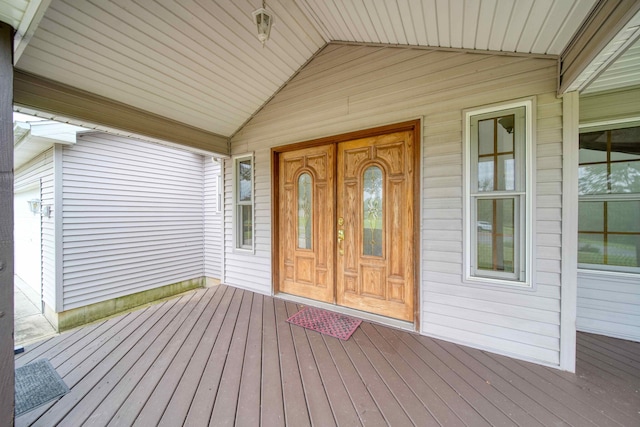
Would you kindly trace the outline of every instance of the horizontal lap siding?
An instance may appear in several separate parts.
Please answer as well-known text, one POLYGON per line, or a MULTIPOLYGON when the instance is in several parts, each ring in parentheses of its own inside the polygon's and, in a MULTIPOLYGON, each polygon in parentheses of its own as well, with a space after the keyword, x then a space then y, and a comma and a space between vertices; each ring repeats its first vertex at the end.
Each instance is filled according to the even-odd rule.
MULTIPOLYGON (((227 283, 266 293, 271 292, 271 169, 269 151, 272 147, 423 117, 422 167, 421 253, 420 316, 422 333, 526 359, 554 365, 559 363, 561 195, 561 140, 562 104, 555 96, 556 62, 551 60, 438 51, 330 45, 290 82, 232 141, 232 153, 254 152, 256 160, 256 255, 232 253, 231 208, 227 208, 227 283), (462 155, 463 109, 536 95, 537 101, 537 140, 533 151, 537 157, 534 178, 539 184, 533 200, 539 203, 535 213, 535 287, 529 290, 463 283, 463 159, 462 155)), ((227 179, 231 179, 230 161, 226 167, 227 179)))
POLYGON ((204 160, 202 156, 185 151, 150 143, 102 134, 93 133, 79 136, 76 146, 63 147, 63 286, 64 310, 70 309, 170 284, 202 277, 204 272, 204 160))
MULTIPOLYGON (((561 176, 561 123, 562 103, 552 94, 550 82, 544 81, 511 87, 514 98, 537 94, 537 143, 533 151, 536 155, 536 194, 532 199, 545 201, 536 205, 534 229, 540 234, 536 238, 534 269, 535 283, 533 291, 465 284, 462 280, 463 275, 462 210, 462 116, 459 109, 425 117, 423 155, 423 263, 423 307, 422 332, 447 339, 532 360, 555 365, 559 363, 560 262, 561 176)), ((487 103, 501 101, 486 93, 487 103)), ((465 105, 465 99, 459 99, 460 109, 474 105, 465 105)), ((474 97, 471 87, 469 97, 474 97)))
POLYGON ((221 236, 222 215, 218 208, 218 180, 221 179, 220 174, 220 164, 213 161, 209 156, 204 159, 204 190, 205 240, 205 249, 204 253, 205 267, 205 276, 212 278, 221 279, 221 274, 222 234, 221 236))
POLYGON ((578 296, 577 329, 581 331, 590 332, 629 340, 640 341, 640 282, 634 274, 613 274, 608 272, 588 271, 579 271, 578 278, 578 296))
POLYGON ((42 216, 41 221, 42 269, 42 297, 44 302, 50 307, 55 307, 55 243, 54 218, 58 211, 54 205, 54 176, 53 147, 35 157, 30 161, 15 172, 15 189, 19 191, 23 187, 31 185, 35 182, 40 182, 41 202, 43 206, 51 206, 50 217, 42 216))

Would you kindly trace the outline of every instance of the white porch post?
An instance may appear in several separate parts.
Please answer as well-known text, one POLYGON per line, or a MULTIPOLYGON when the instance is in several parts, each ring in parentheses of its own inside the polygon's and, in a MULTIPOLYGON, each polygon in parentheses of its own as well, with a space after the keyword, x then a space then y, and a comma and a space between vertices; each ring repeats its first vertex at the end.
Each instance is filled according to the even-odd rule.
POLYGON ((562 256, 561 295, 560 368, 567 371, 575 372, 576 346, 577 287, 578 213, 578 162, 579 140, 579 92, 568 92, 562 97, 563 101, 563 168, 562 209, 562 256))
POLYGON ((0 22, 0 426, 13 426, 14 404, 14 340, 13 336, 14 328, 13 320, 14 316, 14 247, 13 236, 14 232, 13 207, 13 125, 12 112, 13 90, 13 29, 7 24, 0 22))

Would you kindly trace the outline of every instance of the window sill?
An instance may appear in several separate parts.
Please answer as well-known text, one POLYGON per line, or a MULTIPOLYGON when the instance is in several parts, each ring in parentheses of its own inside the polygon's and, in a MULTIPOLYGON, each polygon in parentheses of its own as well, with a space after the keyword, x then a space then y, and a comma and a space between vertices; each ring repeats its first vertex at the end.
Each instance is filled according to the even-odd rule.
POLYGON ((467 276, 464 281, 465 285, 466 284, 474 285, 480 287, 491 287, 503 289, 521 290, 530 291, 534 290, 531 282, 522 282, 514 280, 510 280, 490 278, 481 277, 473 276, 467 276))
POLYGON ((251 248, 234 248, 233 251, 233 253, 245 255, 254 255, 255 253, 255 249, 251 248))
POLYGON ((589 267, 589 268, 578 266, 578 275, 596 275, 604 277, 611 277, 628 278, 632 278, 637 280, 640 270, 636 271, 624 271, 604 269, 597 268, 597 266, 589 267))

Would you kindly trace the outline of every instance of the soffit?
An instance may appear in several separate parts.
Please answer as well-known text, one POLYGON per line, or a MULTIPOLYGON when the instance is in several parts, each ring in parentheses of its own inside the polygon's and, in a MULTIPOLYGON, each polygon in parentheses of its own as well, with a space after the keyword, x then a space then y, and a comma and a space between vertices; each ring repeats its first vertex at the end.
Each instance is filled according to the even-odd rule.
MULTIPOLYGON (((351 0, 268 0, 265 7, 276 16, 270 39, 263 48, 257 39, 250 12, 262 6, 261 0, 111 0, 52 0, 38 28, 16 63, 18 69, 37 75, 223 136, 231 136, 308 61, 327 43, 332 41, 451 48, 524 54, 556 55, 561 52, 597 0, 351 0)), ((4 9, 5 0, 0 0, 0 17, 4 9)))

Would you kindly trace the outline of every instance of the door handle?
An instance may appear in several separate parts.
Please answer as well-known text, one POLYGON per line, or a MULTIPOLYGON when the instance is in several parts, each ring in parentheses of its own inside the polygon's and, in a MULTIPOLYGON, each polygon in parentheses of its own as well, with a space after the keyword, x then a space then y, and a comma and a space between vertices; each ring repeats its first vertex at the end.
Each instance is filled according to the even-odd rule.
POLYGON ((342 246, 342 242, 344 239, 344 229, 339 229, 337 233, 338 247, 338 253, 341 255, 345 254, 344 253, 342 246))

